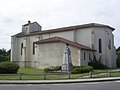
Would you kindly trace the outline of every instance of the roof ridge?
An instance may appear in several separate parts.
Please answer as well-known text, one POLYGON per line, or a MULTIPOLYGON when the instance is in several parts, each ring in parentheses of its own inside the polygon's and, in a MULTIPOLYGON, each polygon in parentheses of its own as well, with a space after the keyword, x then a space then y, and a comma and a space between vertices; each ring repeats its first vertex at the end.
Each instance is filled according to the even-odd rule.
MULTIPOLYGON (((96 23, 89 23, 87 24, 77 25, 65 27, 58 28, 52 29, 44 30, 37 32, 32 33, 24 35, 25 34, 21 35, 20 36, 20 37, 29 36, 42 34, 46 34, 50 33, 61 32, 70 31, 83 28, 96 27, 107 27, 111 29, 112 31, 116 30, 114 28, 107 25, 96 23)), ((19 38, 19 35, 18 36, 19 38)))

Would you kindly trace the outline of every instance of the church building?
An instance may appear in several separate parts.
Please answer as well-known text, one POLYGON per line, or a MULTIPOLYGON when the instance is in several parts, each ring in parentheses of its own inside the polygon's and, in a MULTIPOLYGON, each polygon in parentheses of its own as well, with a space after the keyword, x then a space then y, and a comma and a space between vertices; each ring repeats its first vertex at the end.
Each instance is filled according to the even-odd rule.
POLYGON ((58 28, 54 29, 46 30, 42 30, 42 26, 41 26, 36 22, 32 22, 28 21, 28 23, 23 25, 22 26, 22 31, 19 33, 11 37, 11 61, 16 63, 20 65, 20 67, 24 67, 41 68, 47 68, 55 66, 62 66, 63 63, 65 48, 67 44, 70 49, 71 55, 71 59, 73 66, 87 66, 91 59, 93 59, 94 55, 98 59, 102 58, 101 59, 102 62, 109 67, 116 67, 116 53, 114 43, 114 38, 113 31, 115 30, 114 28, 107 25, 100 24, 96 23, 92 23, 80 25, 71 26, 58 28))

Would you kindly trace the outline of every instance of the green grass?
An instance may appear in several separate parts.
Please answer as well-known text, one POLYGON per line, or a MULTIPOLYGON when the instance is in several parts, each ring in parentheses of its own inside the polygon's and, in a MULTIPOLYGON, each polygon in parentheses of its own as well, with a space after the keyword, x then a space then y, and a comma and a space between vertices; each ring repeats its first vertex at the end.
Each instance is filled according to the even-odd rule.
MULTIPOLYGON (((29 68, 21 68, 18 70, 18 74, 44 74, 44 70, 43 69, 29 68)), ((64 79, 62 80, 67 79, 69 78, 68 74, 64 75, 47 75, 46 78, 48 80, 57 80, 64 79)), ((22 80, 44 80, 44 76, 22 76, 22 80)), ((18 76, 13 75, 11 76, 0 76, 0 80, 20 80, 20 77, 18 76)), ((80 74, 70 74, 70 78, 73 79, 75 79, 80 78, 84 76, 88 76, 90 74, 88 73, 84 73, 80 74)), ((108 70, 94 70, 93 73, 101 73, 108 72, 108 70)), ((120 72, 115 72, 111 74, 114 78, 115 77, 120 76, 120 72)), ((99 78, 108 77, 107 73, 106 75, 101 75, 93 77, 94 78, 99 78)))
POLYGON ((18 73, 25 74, 43 74, 44 73, 43 69, 30 68, 20 68, 18 71, 18 73))
MULTIPOLYGON (((47 78, 47 80, 55 80, 58 79, 56 80, 64 79, 68 79, 69 77, 68 75, 48 75, 47 78)), ((80 78, 80 77, 89 75, 89 73, 84 73, 82 74, 70 74, 70 76, 71 79, 75 79, 80 78)))
MULTIPOLYGON (((44 70, 43 69, 29 68, 21 68, 18 70, 18 74, 39 74, 44 74, 44 70)), ((69 78, 68 74, 64 75, 47 75, 46 78, 48 80, 54 80, 67 79, 69 78)), ((25 76, 23 75, 22 78, 22 80, 44 80, 44 76, 25 76)), ((0 76, 0 80, 18 80, 21 78, 18 76, 12 75, 14 76, 0 76)), ((83 73, 85 74, 72 74, 71 73, 70 78, 75 79, 89 74, 87 73, 83 73)))
POLYGON ((44 80, 44 77, 42 76, 22 76, 22 80, 44 80))
POLYGON ((0 80, 19 80, 19 76, 0 76, 0 80))
POLYGON ((93 73, 103 73, 108 72, 109 69, 106 69, 102 70, 93 70, 93 73))
MULTIPOLYGON (((43 74, 44 73, 43 69, 29 68, 19 68, 18 73, 19 74, 43 74)), ((43 80, 45 78, 42 76, 22 76, 22 79, 25 80, 43 80)), ((11 76, 0 76, 0 80, 19 80, 20 78, 20 76, 13 75, 11 76)))
POLYGON ((74 79, 76 79, 84 76, 88 76, 90 74, 88 73, 83 73, 81 74, 71 74, 71 78, 74 79))
POLYGON ((111 74, 111 76, 116 77, 120 76, 120 72, 115 72, 111 74))
MULTIPOLYGON (((104 70, 94 70, 93 73, 107 73, 107 74, 103 75, 94 76, 93 78, 101 78, 108 77, 108 73, 108 70, 110 69, 106 69, 104 70)), ((111 77, 120 77, 120 72, 112 72, 111 75, 111 77)), ((110 70, 114 70, 116 69, 112 69, 110 70)), ((117 69, 119 69, 118 67, 117 69)))
MULTIPOLYGON (((43 69, 29 68, 20 68, 18 72, 18 73, 27 74, 44 74, 44 70, 43 69)), ((64 79, 68 79, 68 75, 47 75, 46 78, 48 80, 55 80, 58 79, 56 80, 64 79)), ((35 80, 33 79, 38 80, 42 80, 45 78, 42 76, 23 76, 22 79, 27 80, 35 80)), ((81 74, 72 74, 71 73, 70 78, 75 79, 76 79, 83 76, 88 75, 90 74, 88 73, 85 73, 81 74)))

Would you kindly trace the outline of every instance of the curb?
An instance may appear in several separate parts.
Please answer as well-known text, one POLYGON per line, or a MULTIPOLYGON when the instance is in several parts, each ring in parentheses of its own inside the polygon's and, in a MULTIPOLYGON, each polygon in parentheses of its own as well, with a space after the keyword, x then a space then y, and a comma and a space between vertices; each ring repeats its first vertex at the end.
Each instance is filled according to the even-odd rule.
POLYGON ((75 83, 81 83, 94 82, 102 82, 111 81, 115 81, 120 80, 120 77, 111 77, 113 78, 109 77, 111 78, 104 78, 90 79, 76 79, 62 80, 0 80, 0 84, 62 84, 75 83))

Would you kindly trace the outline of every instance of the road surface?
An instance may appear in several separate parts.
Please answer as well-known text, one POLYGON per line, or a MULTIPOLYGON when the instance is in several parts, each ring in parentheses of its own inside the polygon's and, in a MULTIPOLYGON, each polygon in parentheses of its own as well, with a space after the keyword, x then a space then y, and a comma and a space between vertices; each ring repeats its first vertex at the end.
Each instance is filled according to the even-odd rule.
POLYGON ((29 84, 25 84, 20 85, 16 84, 18 85, 13 84, 15 85, 10 84, 6 85, 8 84, 1 84, 0 86, 0 90, 120 90, 120 81, 113 81, 109 82, 97 82, 83 83, 66 84, 45 84, 47 85, 43 84, 38 85, 40 84, 33 84, 35 85, 29 84))

